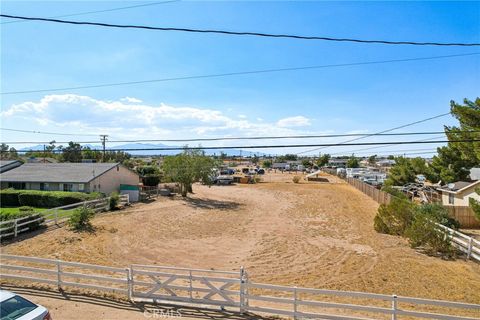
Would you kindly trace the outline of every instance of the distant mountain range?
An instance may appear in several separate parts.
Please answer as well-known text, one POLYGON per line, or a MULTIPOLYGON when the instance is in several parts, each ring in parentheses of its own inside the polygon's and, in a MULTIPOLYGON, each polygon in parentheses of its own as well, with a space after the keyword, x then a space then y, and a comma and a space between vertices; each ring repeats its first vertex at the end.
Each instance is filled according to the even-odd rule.
MULTIPOLYGON (((173 155, 177 154, 181 152, 180 150, 134 150, 137 149, 145 149, 168 148, 182 148, 179 146, 174 146, 162 144, 134 143, 125 144, 105 147, 107 150, 114 149, 120 149, 133 155, 137 155, 138 156, 142 155, 146 156, 161 155, 173 155), (130 152, 129 149, 134 149, 130 152)), ((219 155, 223 152, 228 156, 236 156, 240 155, 245 156, 252 156, 254 155, 263 156, 267 154, 260 152, 249 151, 238 149, 216 149, 214 150, 205 150, 207 155, 219 155)), ((18 150, 20 151, 43 151, 44 145, 34 145, 36 146, 26 147, 18 150)), ((100 145, 84 144, 83 147, 89 147, 92 149, 100 149, 103 147, 100 145)))

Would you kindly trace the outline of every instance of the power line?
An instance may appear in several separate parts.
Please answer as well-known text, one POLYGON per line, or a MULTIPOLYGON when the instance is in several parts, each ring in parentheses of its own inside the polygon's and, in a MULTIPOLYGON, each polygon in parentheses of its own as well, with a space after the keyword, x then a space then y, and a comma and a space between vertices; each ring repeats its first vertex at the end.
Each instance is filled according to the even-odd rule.
MULTIPOLYGON (((101 10, 91 11, 76 13, 61 15, 49 17, 50 18, 59 18, 75 16, 86 15, 90 14, 108 12, 122 10, 135 8, 142 7, 158 5, 181 1, 182 0, 168 0, 170 1, 165 1, 149 3, 142 4, 129 6, 113 8, 101 10)), ((11 21, 1 22, 0 24, 10 24, 15 23, 26 22, 29 20, 14 20, 16 21, 11 21)))
MULTIPOLYGON (((384 145, 382 144, 395 145, 420 144, 443 143, 452 142, 450 143, 470 142, 468 143, 480 142, 480 139, 463 139, 459 140, 427 141, 406 141, 384 142, 345 143, 343 144, 334 143, 330 144, 299 144, 277 145, 235 146, 213 146, 183 147, 169 147, 147 148, 112 148, 107 151, 164 151, 187 150, 215 150, 238 149, 257 149, 280 148, 292 148, 311 147, 326 146, 330 147, 345 146, 370 145, 384 145)), ((39 150, 23 150, 17 152, 35 152, 39 150)), ((89 149, 92 151, 96 151, 101 152, 103 149, 89 149)))
MULTIPOLYGON (((396 127, 378 132, 373 134, 362 137, 357 138, 345 141, 340 143, 341 144, 347 145, 347 143, 363 139, 367 137, 372 136, 377 134, 381 134, 393 131, 399 129, 414 125, 445 116, 450 114, 450 112, 438 115, 410 123, 396 127)), ((308 150, 298 153, 297 154, 297 155, 306 153, 316 151, 327 148, 328 147, 319 147, 321 148, 317 148, 308 150)))
MULTIPOLYGON (((176 139, 144 139, 122 140, 109 140, 110 143, 119 143, 152 142, 191 142, 214 141, 243 140, 266 140, 289 139, 302 139, 325 138, 360 136, 368 137, 373 136, 397 136, 420 135, 431 135, 446 134, 442 131, 429 131, 425 132, 413 132, 391 133, 367 134, 356 133, 348 134, 334 134, 312 135, 298 135, 276 136, 263 136, 241 137, 226 137, 204 138, 176 139)), ((43 141, 10 141, 2 143, 9 144, 24 144, 35 143, 39 144, 50 143, 43 141)), ((73 141, 77 143, 94 143, 99 142, 96 140, 94 141, 73 141)), ((72 141, 58 141, 55 143, 68 143, 72 141)), ((464 132, 480 132, 480 131, 459 131, 459 133, 464 132)), ((436 137, 433 139, 444 138, 442 137, 436 137)))
POLYGON ((475 53, 447 55, 412 58, 408 58, 387 60, 360 62, 347 63, 297 67, 270 69, 244 71, 224 73, 204 75, 198 75, 166 78, 145 80, 97 84, 77 86, 27 90, 1 92, 0 95, 10 95, 32 93, 50 92, 97 88, 119 86, 172 81, 187 80, 211 78, 244 75, 292 71, 331 68, 367 65, 384 64, 390 63, 405 62, 429 60, 479 55, 480 52, 473 52, 475 53))
POLYGON ((57 23, 77 25, 85 25, 115 28, 141 29, 159 31, 174 31, 196 33, 201 33, 218 34, 238 36, 252 36, 276 38, 284 38, 306 40, 316 40, 342 42, 366 43, 371 44, 404 45, 431 46, 480 46, 480 43, 451 43, 429 42, 399 41, 375 40, 371 40, 347 38, 339 38, 316 36, 307 36, 288 34, 275 34, 255 32, 248 32, 232 31, 208 29, 179 28, 171 27, 157 27, 141 25, 135 25, 113 24, 96 22, 78 21, 64 20, 48 18, 31 17, 1 14, 1 17, 33 21, 52 22, 57 23))
POLYGON ((40 134, 56 135, 69 136, 99 136, 96 134, 92 134, 72 133, 66 133, 52 132, 36 131, 30 130, 26 130, 7 128, 0 128, 0 130, 10 131, 17 132, 29 133, 40 134))
MULTIPOLYGON (((383 146, 377 146, 365 148, 360 149, 352 150, 347 153, 352 154, 354 154, 358 152, 359 151, 369 150, 382 148, 387 147, 390 145, 385 145, 383 146)), ((414 140, 417 141, 427 141, 445 138, 442 136, 440 137, 436 137, 424 139, 418 140, 414 140)), ((464 132, 476 132, 478 131, 461 131, 464 132)), ((339 154, 341 153, 333 153, 330 155, 334 155, 339 154)), ((445 133, 442 134, 445 135, 445 133)), ((439 141, 438 143, 440 143, 439 141)))

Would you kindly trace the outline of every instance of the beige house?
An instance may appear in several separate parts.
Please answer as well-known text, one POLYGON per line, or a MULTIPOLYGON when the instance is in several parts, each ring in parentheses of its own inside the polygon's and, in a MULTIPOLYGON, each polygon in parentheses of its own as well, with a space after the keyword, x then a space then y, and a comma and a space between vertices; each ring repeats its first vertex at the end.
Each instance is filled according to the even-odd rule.
POLYGON ((469 206, 469 198, 473 198, 480 201, 480 195, 475 192, 475 189, 480 187, 480 180, 470 182, 466 182, 462 181, 449 184, 438 189, 442 194, 442 204, 445 206, 469 206))
POLYGON ((59 191, 98 192, 109 194, 113 191, 120 191, 120 184, 129 185, 138 185, 140 180, 138 175, 124 166, 118 163, 27 163, 1 174, 0 175, 1 189, 7 188, 36 190, 59 191))

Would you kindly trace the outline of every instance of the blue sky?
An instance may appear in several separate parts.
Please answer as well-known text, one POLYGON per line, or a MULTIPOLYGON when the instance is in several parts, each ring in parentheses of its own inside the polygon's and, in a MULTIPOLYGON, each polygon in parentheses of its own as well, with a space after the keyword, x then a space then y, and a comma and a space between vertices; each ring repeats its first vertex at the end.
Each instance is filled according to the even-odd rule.
MULTIPOLYGON (((371 133, 447 112, 450 100, 474 99, 480 93, 480 55, 436 60, 283 72, 204 79, 197 79, 124 86, 1 96, 1 127, 8 128, 69 133, 108 134, 115 138, 181 138, 359 132, 371 133)), ((244 71, 447 55, 480 52, 479 47, 394 46, 216 35, 117 29, 64 25, 36 22, 1 24, 1 91, 5 92, 244 71)), ((263 32, 373 39, 450 42, 480 42, 480 2, 230 2, 178 1, 151 6, 69 17, 64 19, 114 23, 263 32)), ((35 2, 3 1, 2 12, 6 14, 45 17, 122 7, 146 3, 129 1, 35 2)), ((65 141, 66 137, 2 131, 2 141, 65 141)), ((444 124, 456 124, 452 118, 444 117, 399 131, 441 131, 444 124)), ((382 147, 372 152, 434 148, 432 145, 382 147)), ((346 139, 325 139, 311 140, 286 140, 285 143, 330 143, 346 139)), ((322 152, 350 152, 362 147, 325 148, 322 152)), ((393 138, 370 138, 363 141, 380 141, 393 138)), ((90 140, 85 137, 69 137, 76 140, 90 140)), ((277 152, 292 152, 294 149, 281 149, 277 152)), ((412 137, 411 140, 430 137, 412 137)))

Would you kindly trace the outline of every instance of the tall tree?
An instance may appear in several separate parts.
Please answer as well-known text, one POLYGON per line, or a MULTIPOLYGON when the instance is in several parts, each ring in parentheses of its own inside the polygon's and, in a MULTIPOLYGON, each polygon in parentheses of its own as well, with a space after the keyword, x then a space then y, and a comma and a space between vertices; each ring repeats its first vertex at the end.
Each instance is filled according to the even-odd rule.
POLYGON ((212 178, 213 170, 216 166, 214 159, 205 155, 202 150, 186 150, 182 153, 174 156, 169 156, 165 157, 162 168, 165 174, 166 178, 171 180, 171 181, 180 183, 182 196, 186 197, 188 192, 192 192, 192 184, 200 181, 208 185, 212 184, 212 178))
POLYGON ((400 157, 395 158, 396 164, 390 169, 389 173, 388 178, 385 182, 385 185, 390 186, 396 185, 397 186, 401 186, 405 184, 410 183, 415 181, 415 172, 411 162, 408 158, 400 157))
POLYGON ((330 154, 323 154, 318 158, 316 163, 318 167, 322 167, 328 164, 329 161, 331 157, 330 154))
MULTIPOLYGON (((434 156, 432 167, 435 173, 443 183, 447 183, 467 179, 470 168, 480 165, 480 142, 449 142, 447 146, 438 149, 438 156, 434 156)), ((449 141, 468 140, 480 140, 480 97, 473 101, 465 99, 463 104, 459 104, 451 100, 451 113, 459 122, 459 126, 445 126, 445 132, 449 141)))
POLYGON ((62 154, 61 157, 64 162, 81 162, 82 158, 82 148, 80 144, 76 143, 70 141, 67 147, 61 147, 62 154))
POLYGON ((347 161, 347 165, 346 163, 347 168, 358 168, 360 165, 358 160, 353 154, 347 161))

